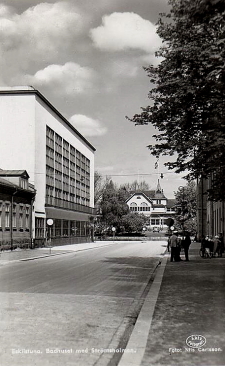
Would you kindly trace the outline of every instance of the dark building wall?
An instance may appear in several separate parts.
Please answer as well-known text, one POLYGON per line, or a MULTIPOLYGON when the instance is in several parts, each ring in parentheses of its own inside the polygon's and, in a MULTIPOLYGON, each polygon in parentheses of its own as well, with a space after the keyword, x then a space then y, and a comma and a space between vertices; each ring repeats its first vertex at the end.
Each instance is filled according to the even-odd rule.
POLYGON ((11 248, 18 246, 29 245, 31 237, 32 213, 32 201, 33 197, 32 193, 24 190, 19 190, 12 187, 7 187, 0 184, 0 241, 1 249, 7 249, 11 248))
POLYGON ((221 233, 225 236, 225 202, 223 201, 214 202, 207 199, 207 190, 212 188, 212 182, 210 178, 205 180, 200 179, 197 186, 197 238, 200 242, 202 237, 208 235, 212 237, 221 233))
POLYGON ((197 241, 201 241, 203 237, 207 235, 207 190, 208 184, 207 180, 200 178, 197 185, 197 241))

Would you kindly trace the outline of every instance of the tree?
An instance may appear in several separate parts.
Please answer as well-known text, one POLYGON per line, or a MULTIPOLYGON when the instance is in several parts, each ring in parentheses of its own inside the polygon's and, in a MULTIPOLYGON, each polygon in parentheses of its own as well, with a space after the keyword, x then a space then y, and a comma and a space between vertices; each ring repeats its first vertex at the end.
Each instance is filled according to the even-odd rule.
POLYGON ((156 54, 163 61, 157 66, 151 65, 145 69, 153 87, 148 94, 152 104, 143 108, 141 113, 134 115, 131 121, 138 125, 151 124, 159 131, 154 136, 156 140, 156 145, 149 145, 149 149, 154 156, 166 155, 173 156, 175 160, 166 163, 169 169, 175 169, 176 173, 185 172, 187 179, 194 179, 200 176, 205 177, 213 176, 213 188, 210 192, 210 199, 221 200, 225 198, 225 120, 224 116, 225 108, 225 69, 224 65, 225 53, 225 0, 168 0, 172 10, 167 14, 161 14, 158 24, 158 34, 162 39, 163 45, 156 54))
POLYGON ((135 191, 139 190, 142 191, 146 191, 150 189, 149 186, 149 184, 145 181, 144 180, 140 182, 139 182, 136 180, 131 183, 126 183, 122 185, 121 184, 121 188, 124 188, 128 190, 126 191, 135 191))
POLYGON ((121 220, 122 216, 127 214, 129 212, 129 208, 126 203, 126 199, 129 195, 125 189, 117 189, 111 179, 106 185, 102 194, 100 205, 101 212, 102 214, 101 218, 101 222, 104 222, 106 227, 109 226, 116 226, 118 231, 121 225, 121 220))
POLYGON ((110 180, 109 176, 108 178, 107 176, 105 180, 104 181, 102 174, 97 171, 95 171, 94 174, 94 201, 96 206, 98 204, 103 192, 105 187, 108 183, 110 180))
POLYGON ((135 232, 142 232, 143 228, 146 223, 147 219, 143 214, 141 215, 137 213, 133 213, 129 212, 129 213, 123 216, 121 220, 121 227, 123 227, 124 231, 128 233, 135 232))
POLYGON ((175 206, 176 210, 175 221, 176 229, 184 231, 188 231, 192 233, 196 232, 197 228, 196 216, 197 212, 196 186, 195 181, 187 182, 187 186, 179 187, 177 192, 175 192, 176 205, 175 206))

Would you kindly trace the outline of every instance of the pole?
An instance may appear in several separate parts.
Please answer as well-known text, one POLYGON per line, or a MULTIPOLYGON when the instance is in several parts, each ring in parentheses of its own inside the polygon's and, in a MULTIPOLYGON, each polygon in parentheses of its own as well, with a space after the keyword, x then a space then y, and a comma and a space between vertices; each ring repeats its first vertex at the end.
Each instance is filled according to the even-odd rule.
POLYGON ((11 252, 13 249, 13 222, 12 224, 13 216, 13 195, 12 193, 11 201, 11 205, 10 220, 10 231, 11 247, 11 252))
POLYGON ((202 185, 201 183, 201 221, 202 225, 200 226, 202 226, 201 231, 201 243, 203 239, 203 175, 201 178, 202 185))
POLYGON ((13 249, 13 205, 14 201, 13 198, 16 193, 17 193, 17 188, 14 193, 12 193, 11 201, 11 205, 10 220, 10 234, 11 248, 11 252, 13 249))
POLYGON ((184 241, 184 186, 183 189, 183 197, 182 195, 183 203, 183 215, 182 230, 182 238, 184 241))

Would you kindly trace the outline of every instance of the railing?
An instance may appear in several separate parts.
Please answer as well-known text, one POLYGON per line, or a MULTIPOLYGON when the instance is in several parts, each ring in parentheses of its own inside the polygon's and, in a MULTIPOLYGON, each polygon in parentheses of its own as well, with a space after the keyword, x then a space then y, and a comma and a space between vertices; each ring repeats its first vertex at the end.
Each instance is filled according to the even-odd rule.
POLYGON ((46 206, 50 206, 55 207, 77 211, 87 213, 94 215, 95 213, 95 209, 90 207, 79 204, 72 202, 67 201, 59 198, 50 197, 46 197, 46 206))

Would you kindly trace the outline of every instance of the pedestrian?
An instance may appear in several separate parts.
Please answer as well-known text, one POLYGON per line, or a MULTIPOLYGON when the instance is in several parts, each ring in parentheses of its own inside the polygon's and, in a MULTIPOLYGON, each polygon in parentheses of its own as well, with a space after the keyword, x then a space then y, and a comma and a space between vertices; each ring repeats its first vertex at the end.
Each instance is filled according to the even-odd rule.
POLYGON ((183 239, 183 244, 182 242, 183 246, 185 255, 185 260, 188 261, 189 261, 189 257, 188 254, 189 248, 191 244, 191 239, 189 233, 187 233, 184 240, 183 239))
POLYGON ((220 245, 219 236, 216 235, 213 240, 214 245, 213 246, 213 254, 215 257, 217 252, 219 257, 219 251, 220 247, 219 249, 220 245))
POLYGON ((167 251, 170 252, 170 235, 168 238, 167 247, 167 251))
POLYGON ((170 238, 170 246, 171 252, 170 261, 172 262, 174 261, 172 260, 177 261, 177 256, 178 240, 178 234, 177 232, 173 232, 172 236, 170 238))
POLYGON ((222 232, 220 232, 219 234, 220 248, 220 252, 222 258, 222 253, 224 253, 224 241, 222 232))

